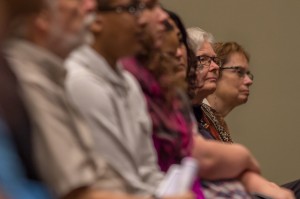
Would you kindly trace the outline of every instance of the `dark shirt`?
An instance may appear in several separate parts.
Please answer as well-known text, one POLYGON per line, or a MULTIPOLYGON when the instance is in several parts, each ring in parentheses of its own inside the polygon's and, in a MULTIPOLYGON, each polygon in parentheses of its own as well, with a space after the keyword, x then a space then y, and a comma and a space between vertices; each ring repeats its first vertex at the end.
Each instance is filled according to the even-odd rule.
POLYGON ((16 147, 17 153, 21 160, 25 168, 26 174, 28 178, 37 179, 37 175, 35 171, 32 157, 32 150, 30 121, 26 110, 20 95, 20 91, 19 84, 17 79, 3 55, 0 52, 0 115, 3 120, 7 125, 10 131, 10 135, 16 147))
POLYGON ((215 140, 214 138, 208 130, 204 127, 205 125, 206 124, 200 121, 202 121, 203 113, 201 106, 202 105, 195 105, 193 106, 193 110, 196 120, 197 120, 198 128, 198 132, 206 139, 215 140))

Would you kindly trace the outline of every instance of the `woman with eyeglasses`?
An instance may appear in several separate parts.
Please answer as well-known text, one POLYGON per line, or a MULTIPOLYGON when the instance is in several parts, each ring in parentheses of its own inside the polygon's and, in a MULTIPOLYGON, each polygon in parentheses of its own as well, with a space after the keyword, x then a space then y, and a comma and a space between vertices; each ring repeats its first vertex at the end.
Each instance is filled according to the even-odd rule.
POLYGON ((202 107, 212 122, 209 128, 213 129, 215 139, 225 142, 232 142, 227 125, 223 118, 227 116, 234 108, 247 102, 250 91, 250 87, 253 83, 254 76, 249 70, 249 62, 250 60, 249 55, 242 46, 235 42, 226 42, 224 43, 218 43, 214 44, 214 49, 216 53, 220 60, 220 73, 217 82, 216 90, 204 100, 204 104, 202 107), (230 140, 223 136, 223 134, 229 135, 230 140))
MULTIPOLYGON (((234 108, 238 106, 246 103, 250 94, 249 88, 253 84, 254 76, 249 70, 249 66, 250 56, 241 45, 235 42, 221 42, 213 44, 214 49, 221 62, 220 67, 220 73, 216 89, 213 94, 206 97, 204 103, 208 105, 219 114, 219 117, 223 118, 227 116, 234 108)), ((300 179, 281 186, 289 189, 293 191, 296 196, 296 198, 300 198, 300 179)), ((224 122, 225 126, 227 124, 224 122)))
POLYGON ((232 142, 232 139, 228 131, 227 125, 221 116, 212 108, 206 104, 202 103, 204 99, 215 91, 217 87, 217 82, 219 78, 219 67, 221 64, 221 59, 218 57, 213 48, 213 40, 214 40, 212 35, 197 27, 194 27, 187 29, 192 49, 196 53, 197 57, 197 68, 188 68, 189 94, 193 104, 193 108, 198 124, 199 131, 205 138, 227 142, 232 142))

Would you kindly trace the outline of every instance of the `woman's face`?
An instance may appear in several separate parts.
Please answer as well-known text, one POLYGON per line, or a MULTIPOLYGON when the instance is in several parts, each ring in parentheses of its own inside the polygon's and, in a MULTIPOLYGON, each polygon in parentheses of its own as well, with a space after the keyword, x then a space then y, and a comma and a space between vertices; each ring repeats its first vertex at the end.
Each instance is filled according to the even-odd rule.
MULTIPOLYGON (((177 43, 176 44, 176 48, 172 50, 175 50, 175 55, 176 59, 178 62, 175 73, 176 78, 178 78, 184 80, 185 80, 186 76, 186 72, 188 63, 187 56, 187 49, 182 39, 182 35, 179 28, 177 26, 175 22, 170 18, 169 17, 168 21, 171 26, 174 27, 171 34, 172 34, 173 38, 169 38, 169 40, 173 40, 173 44, 177 43)), ((173 47, 175 46, 174 44, 173 47)), ((167 41, 167 38, 166 39, 167 41)))
POLYGON ((215 94, 222 100, 235 106, 237 106, 247 102, 250 92, 249 88, 253 82, 253 77, 251 73, 249 75, 249 64, 246 58, 243 54, 237 52, 232 54, 231 54, 229 58, 227 63, 223 65, 222 74, 219 79, 217 83, 217 88, 215 94))
POLYGON ((142 12, 138 18, 138 22, 139 26, 143 29, 144 33, 141 37, 142 42, 145 42, 142 40, 148 40, 148 36, 152 39, 153 43, 152 45, 156 48, 159 49, 161 46, 164 39, 164 34, 166 30, 164 23, 165 20, 168 20, 169 16, 168 15, 161 7, 159 3, 159 0, 142 0, 139 2, 145 3, 146 7, 146 9, 142 12), (147 37, 144 38, 143 35, 147 37))
MULTIPOLYGON (((198 62, 199 66, 196 71, 197 81, 197 91, 196 95, 201 98, 204 98, 215 91, 217 85, 217 81, 219 74, 219 67, 212 59, 210 63, 211 64, 201 65, 200 64, 199 60, 198 62)), ((209 42, 205 41, 202 46, 201 49, 198 50, 196 54, 198 58, 205 57, 208 59, 217 57, 216 56, 216 54, 213 49, 211 44, 209 42)))
POLYGON ((165 83, 169 85, 168 81, 174 78, 174 72, 178 67, 180 63, 179 62, 176 55, 178 46, 180 45, 178 37, 178 30, 173 21, 169 19, 168 20, 168 21, 172 27, 175 27, 173 29, 169 30, 166 31, 164 35, 164 40, 162 41, 160 49, 156 55, 153 59, 154 66, 156 69, 156 71, 164 75, 161 76, 159 75, 162 78, 164 78, 165 83), (169 75, 172 74, 171 76, 169 75))
POLYGON ((179 61, 179 66, 176 72, 176 76, 179 78, 184 79, 182 80, 186 79, 186 73, 188 64, 187 53, 187 49, 185 45, 182 40, 182 36, 178 28, 178 34, 177 34, 179 38, 178 38, 180 43, 178 47, 177 48, 176 56, 179 61))
POLYGON ((181 60, 177 59, 177 53, 179 46, 180 48, 180 43, 178 35, 179 34, 179 30, 174 22, 173 22, 169 17, 168 22, 173 28, 173 29, 166 32, 164 36, 164 39, 161 46, 161 52, 168 56, 174 60, 176 64, 176 66, 180 65, 180 61, 181 60))

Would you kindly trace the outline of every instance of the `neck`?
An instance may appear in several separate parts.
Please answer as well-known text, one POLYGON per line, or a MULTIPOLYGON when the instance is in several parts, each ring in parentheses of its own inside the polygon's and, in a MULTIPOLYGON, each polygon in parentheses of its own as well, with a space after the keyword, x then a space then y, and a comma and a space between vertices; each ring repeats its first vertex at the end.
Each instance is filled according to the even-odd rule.
POLYGON ((200 89, 198 90, 196 90, 195 95, 195 96, 192 100, 192 104, 195 105, 201 105, 203 101, 211 92, 207 92, 200 89))
POLYGON ((90 46, 99 54, 104 57, 107 62, 112 69, 116 71, 117 65, 118 58, 117 58, 110 53, 106 51, 106 50, 101 47, 101 45, 97 45, 96 41, 95 43, 90 46))
POLYGON ((58 47, 54 45, 50 42, 48 42, 48 38, 46 34, 44 34, 41 32, 36 32, 38 33, 34 33, 27 35, 29 36, 24 37, 24 38, 38 46, 42 48, 46 49, 56 55, 62 59, 64 59, 69 55, 70 51, 70 50, 63 48, 58 47))
POLYGON ((191 103, 192 101, 192 105, 201 105, 203 100, 205 99, 202 97, 194 97, 196 98, 192 99, 191 103))
POLYGON ((235 106, 229 103, 227 103, 214 94, 210 94, 212 95, 207 96, 207 98, 206 98, 212 108, 216 110, 217 112, 221 114, 221 116, 225 118, 232 110, 235 106))

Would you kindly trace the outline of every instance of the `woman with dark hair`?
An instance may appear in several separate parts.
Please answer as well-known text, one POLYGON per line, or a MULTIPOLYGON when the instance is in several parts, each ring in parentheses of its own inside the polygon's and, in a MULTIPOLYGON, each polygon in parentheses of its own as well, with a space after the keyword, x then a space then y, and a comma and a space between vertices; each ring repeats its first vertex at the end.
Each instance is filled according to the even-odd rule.
MULTIPOLYGON (((181 49, 186 55, 186 48, 182 40, 179 39, 180 31, 172 20, 169 19, 165 24, 167 29, 164 35, 164 40, 159 48, 152 47, 146 52, 138 54, 135 61, 131 59, 127 60, 123 60, 123 65, 136 77, 140 84, 147 102, 148 110, 152 120, 153 128, 153 141, 158 157, 158 163, 162 171, 166 172, 172 164, 179 164, 184 157, 191 156, 192 148, 192 130, 193 122, 190 116, 190 109, 188 101, 183 91, 186 87, 185 82, 181 75, 175 77, 175 73, 179 71, 185 73, 186 67, 186 58, 180 62, 181 56, 181 49)), ((198 180, 195 181, 194 190, 198 199, 204 198, 198 180)), ((152 40, 144 41, 147 43, 152 40)))
POLYGON ((176 55, 179 60, 180 64, 178 68, 176 69, 175 74, 179 79, 180 77, 184 79, 187 77, 186 73, 188 72, 187 67, 192 66, 196 66, 197 64, 197 60, 195 54, 191 48, 190 48, 188 40, 188 35, 186 31, 185 27, 181 20, 174 12, 167 10, 166 11, 169 15, 171 20, 175 23, 177 29, 179 30, 177 34, 178 34, 180 45, 177 50, 177 54, 176 55))

